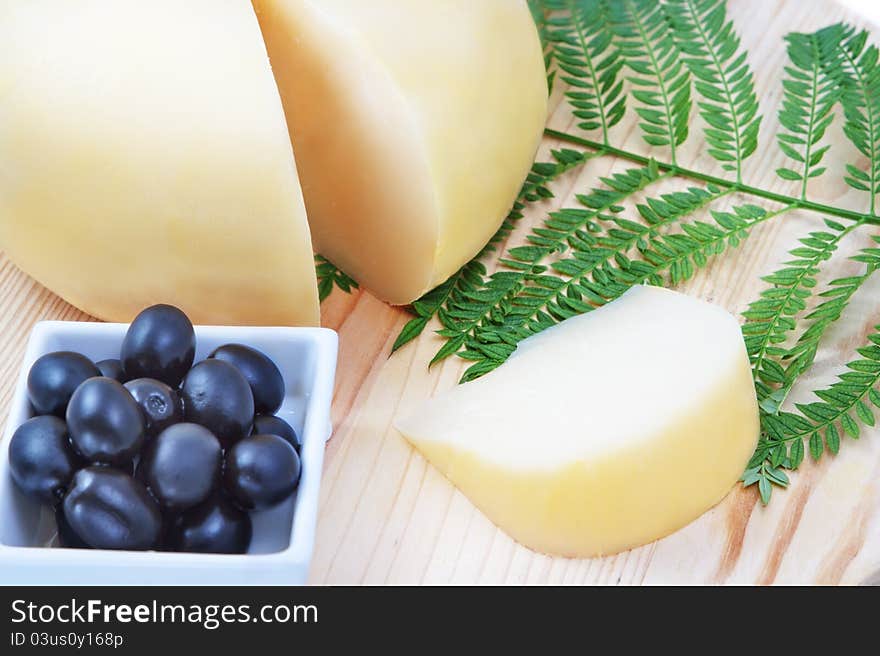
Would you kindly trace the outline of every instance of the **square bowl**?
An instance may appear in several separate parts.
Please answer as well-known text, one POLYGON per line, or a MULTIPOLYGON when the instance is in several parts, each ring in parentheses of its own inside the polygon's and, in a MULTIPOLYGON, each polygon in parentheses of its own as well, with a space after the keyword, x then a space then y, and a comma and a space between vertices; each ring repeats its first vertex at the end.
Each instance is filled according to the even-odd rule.
POLYGON ((0 584, 92 584, 96 585, 119 584, 305 584, 314 544, 318 499, 325 443, 331 432, 330 412, 337 356, 337 335, 333 330, 318 328, 195 326, 197 363, 217 347, 229 343, 242 343, 265 352, 281 370, 286 386, 285 399, 278 415, 292 425, 302 439, 302 473, 296 495, 271 509, 252 514, 253 537, 249 552, 241 555, 48 548, 56 533, 52 510, 23 495, 12 480, 8 457, 12 433, 32 414, 27 396, 27 375, 34 361, 46 353, 62 350, 76 351, 95 361, 118 357, 128 324, 48 321, 35 324, 29 340, 0 448, 0 584))

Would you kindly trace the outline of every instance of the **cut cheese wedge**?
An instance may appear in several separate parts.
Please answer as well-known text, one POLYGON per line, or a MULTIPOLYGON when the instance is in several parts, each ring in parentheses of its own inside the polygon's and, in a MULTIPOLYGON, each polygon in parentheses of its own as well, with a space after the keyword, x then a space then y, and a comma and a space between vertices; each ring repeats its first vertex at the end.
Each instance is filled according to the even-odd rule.
POLYGON ((409 303, 450 276, 484 246, 508 212, 531 164, 542 133, 547 107, 547 89, 541 46, 525 0, 254 0, 294 143, 312 234, 317 250, 382 299, 397 304, 409 303))
POLYGON ((103 319, 125 321, 157 301, 177 305, 198 323, 317 324, 318 303, 312 250, 303 201, 280 98, 253 8, 247 0, 25 0, 0 2, 0 246, 25 271, 81 309, 103 319))
POLYGON ((425 403, 397 424, 398 429, 493 521, 522 544, 544 553, 582 557, 610 554, 658 539, 691 522, 721 499, 741 475, 755 447, 759 431, 758 410, 748 359, 737 320, 719 307, 657 287, 635 287, 609 305, 567 321, 523 341, 505 364, 477 380, 457 387, 425 403))

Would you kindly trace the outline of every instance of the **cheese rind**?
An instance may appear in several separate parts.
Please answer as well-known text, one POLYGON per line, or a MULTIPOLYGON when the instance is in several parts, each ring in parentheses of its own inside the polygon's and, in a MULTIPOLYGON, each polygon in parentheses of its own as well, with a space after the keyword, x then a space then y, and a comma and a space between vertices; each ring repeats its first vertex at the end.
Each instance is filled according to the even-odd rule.
POLYGON ((509 210, 533 160, 546 118, 547 90, 541 47, 527 4, 522 0, 373 0, 254 0, 284 105, 298 162, 315 248, 381 298, 398 305, 411 302, 450 276, 484 246, 509 210))
POLYGON ((197 323, 317 325, 318 301, 310 236, 283 110, 253 9, 247 0, 86 0, 74 3, 61 0, 29 0, 0 3, 0 247, 25 271, 76 306, 102 319, 128 321, 144 307, 159 302, 177 304, 197 323))
POLYGON ((545 553, 582 557, 609 554, 650 542, 681 528, 719 501, 737 481, 754 449, 758 434, 758 412, 749 362, 736 320, 719 308, 668 290, 638 286, 610 305, 562 323, 521 343, 514 355, 497 370, 428 401, 396 426, 413 444, 499 526, 524 545, 545 553))

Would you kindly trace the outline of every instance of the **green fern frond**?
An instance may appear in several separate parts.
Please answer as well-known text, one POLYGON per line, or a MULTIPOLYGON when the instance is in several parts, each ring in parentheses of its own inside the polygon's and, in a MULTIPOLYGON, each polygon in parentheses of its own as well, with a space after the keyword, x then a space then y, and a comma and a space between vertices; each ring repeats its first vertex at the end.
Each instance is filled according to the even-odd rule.
MULTIPOLYGON (((837 279, 830 282, 828 288, 818 295, 824 300, 804 317, 811 322, 807 329, 800 335, 794 345, 784 351, 781 355, 781 359, 786 365, 785 379, 786 389, 792 386, 800 374, 807 370, 814 362, 822 337, 831 325, 840 318, 854 295, 861 287, 880 267, 880 248, 868 247, 860 251, 850 259, 865 265, 864 273, 858 275, 837 279)), ((880 242, 880 236, 873 239, 880 242)), ((860 224, 852 224, 853 229, 860 224)))
POLYGON ((613 43, 608 21, 608 2, 604 0, 545 0, 544 5, 548 10, 557 12, 549 17, 547 34, 561 79, 570 86, 565 95, 573 110, 573 115, 580 120, 577 126, 586 131, 601 130, 603 142, 607 144, 609 139, 609 129, 618 123, 625 114, 625 95, 623 91, 623 81, 617 78, 623 63, 619 49, 613 43))
POLYGON ((527 245, 511 248, 501 262, 512 269, 527 272, 543 272, 544 267, 537 271, 537 267, 547 256, 565 251, 569 247, 577 247, 583 230, 593 228, 595 220, 622 210, 621 202, 633 194, 656 182, 669 174, 661 174, 655 162, 646 167, 632 169, 600 179, 609 189, 594 189, 589 194, 577 196, 578 201, 586 209, 564 210, 551 213, 549 218, 542 226, 535 229, 527 236, 527 245))
MULTIPOLYGON (((527 285, 552 284, 545 259, 569 249, 581 249, 590 232, 596 229, 598 219, 622 212, 621 202, 633 194, 658 181, 663 176, 654 163, 646 167, 633 169, 601 179, 607 188, 594 189, 588 194, 580 194, 577 198, 582 207, 553 212, 544 224, 533 229, 523 246, 511 248, 500 262, 510 269, 498 271, 488 278, 482 288, 469 291, 448 302, 447 307, 437 313, 443 327, 438 333, 448 341, 434 358, 432 363, 456 353, 466 345, 472 332, 485 323, 496 324, 509 308, 513 301, 527 285)), ((490 347, 491 356, 500 364, 510 352, 503 354, 499 351, 502 347, 490 347)), ((506 342, 514 345, 518 339, 511 336, 506 342)), ((464 352, 463 357, 474 357, 470 353, 464 352)))
POLYGON ((634 74, 628 78, 633 86, 632 96, 642 104, 635 110, 642 120, 639 124, 645 141, 652 146, 669 146, 672 165, 676 165, 676 147, 684 142, 688 135, 688 122, 691 106, 691 84, 688 69, 682 64, 662 5, 652 0, 619 0, 611 4, 612 27, 626 63, 634 74))
POLYGON ((821 338, 832 323, 839 319, 854 294, 880 267, 880 248, 869 247, 850 258, 867 266, 863 274, 833 281, 821 295, 827 299, 806 316, 814 321, 792 347, 782 354, 778 361, 789 362, 781 376, 783 384, 761 403, 762 436, 743 479, 745 485, 758 483, 762 502, 769 503, 773 485, 785 487, 789 481, 780 469, 796 469, 804 458, 804 441, 814 459, 818 460, 825 449, 835 455, 839 449, 841 433, 857 437, 859 433, 859 423, 874 426, 873 414, 865 401, 880 400, 876 387, 880 378, 880 367, 874 364, 880 350, 877 346, 880 336, 869 335, 869 344, 857 351, 864 358, 848 363, 846 372, 829 388, 814 392, 821 402, 796 405, 796 413, 779 410, 801 374, 811 366, 815 358, 821 338))
POLYGON ((842 89, 840 100, 845 116, 844 132, 849 139, 868 160, 867 170, 852 164, 847 165, 845 180, 849 186, 868 193, 870 197, 870 213, 875 216, 876 196, 880 191, 880 67, 878 63, 878 50, 876 46, 867 44, 868 33, 864 31, 856 32, 853 27, 840 25, 824 29, 838 35, 840 46, 825 60, 829 74, 837 80, 842 89))
POLYGON ((478 362, 465 372, 463 381, 469 380, 504 362, 519 341, 570 317, 590 311, 619 297, 632 286, 640 284, 678 284, 693 276, 697 268, 706 266, 710 258, 740 244, 754 226, 782 212, 769 213, 755 205, 738 206, 729 212, 711 211, 713 223, 699 221, 681 224, 681 232, 665 234, 661 228, 679 224, 682 218, 729 192, 717 188, 695 189, 668 194, 639 208, 649 225, 643 225, 617 217, 596 217, 608 227, 596 226, 578 236, 584 243, 572 250, 571 257, 554 262, 551 268, 557 275, 542 275, 524 282, 497 312, 472 328, 472 335, 463 340, 466 349, 461 356, 478 362), (638 255, 630 257, 627 253, 634 247, 638 255))
POLYGON ((825 450, 833 455, 838 452, 842 435, 857 439, 861 433, 861 426, 873 427, 876 423, 875 409, 880 407, 880 324, 868 337, 867 344, 856 350, 861 357, 848 363, 846 369, 831 386, 815 392, 819 401, 796 405, 797 412, 786 412, 762 416, 762 426, 765 431, 742 479, 745 485, 758 484, 762 500, 765 504, 769 502, 774 484, 785 487, 789 482, 782 469, 796 470, 804 459, 805 444, 814 460, 819 460, 825 450))
POLYGON ((710 211, 713 223, 698 221, 681 224, 681 233, 668 235, 661 238, 654 248, 641 253, 643 259, 653 267, 655 275, 667 273, 666 283, 674 286, 691 278, 697 269, 705 267, 710 257, 722 254, 729 248, 736 248, 748 237, 753 227, 792 209, 792 205, 770 212, 757 205, 747 204, 735 207, 730 211, 710 211))
POLYGON ((792 33, 787 36, 789 58, 793 65, 785 68, 789 78, 783 80, 784 100, 779 112, 779 123, 788 131, 777 134, 779 146, 784 154, 799 164, 799 170, 784 168, 777 169, 777 174, 784 179, 801 181, 801 198, 806 199, 808 180, 820 176, 826 169, 818 165, 830 146, 818 146, 834 117, 832 110, 841 95, 840 86, 835 79, 824 72, 826 62, 832 57, 840 42, 841 29, 820 31, 812 34, 792 33))
MULTIPOLYGON (((706 189, 698 188, 665 194, 658 198, 650 198, 636 206, 645 223, 625 219, 617 213, 592 215, 585 229, 576 231, 571 238, 571 256, 550 263, 550 271, 570 280, 559 284, 542 275, 526 280, 516 296, 509 299, 509 303, 477 330, 478 339, 485 340, 500 325, 505 332, 516 334, 516 339, 508 340, 513 343, 554 323, 579 313, 587 312, 623 293, 630 285, 601 290, 583 288, 579 285, 601 285, 617 276, 616 269, 625 268, 632 271, 633 266, 628 255, 631 251, 650 252, 668 229, 678 224, 684 217, 731 192, 714 187, 706 189)), ((552 214, 548 223, 556 228, 583 223, 583 210, 563 209, 552 214)), ((660 282, 659 276, 646 282, 660 282)))
POLYGON ((848 228, 834 221, 826 220, 826 225, 830 231, 817 231, 800 240, 800 246, 789 252, 793 259, 786 262, 784 267, 763 278, 771 286, 761 292, 760 298, 751 303, 743 315, 745 321, 742 327, 743 336, 752 366, 759 401, 764 402, 771 397, 777 386, 786 384, 786 373, 779 360, 789 352, 782 345, 796 326, 796 318, 806 310, 808 300, 813 294, 821 264, 830 258, 842 239, 856 226, 852 223, 848 228))
POLYGON ((350 293, 354 289, 358 287, 357 282, 340 270, 331 262, 319 254, 315 254, 316 271, 318 286, 319 300, 323 301, 332 293, 334 286, 346 293, 350 293))
POLYGON ((695 79, 694 87, 703 99, 698 105, 702 117, 707 124, 704 134, 709 147, 708 153, 721 162, 723 169, 736 172, 737 182, 742 182, 742 163, 755 151, 761 119, 752 73, 747 62, 747 52, 740 50, 740 40, 731 21, 726 20, 726 4, 724 0, 669 0, 666 4, 676 42, 683 55, 683 59, 695 79))

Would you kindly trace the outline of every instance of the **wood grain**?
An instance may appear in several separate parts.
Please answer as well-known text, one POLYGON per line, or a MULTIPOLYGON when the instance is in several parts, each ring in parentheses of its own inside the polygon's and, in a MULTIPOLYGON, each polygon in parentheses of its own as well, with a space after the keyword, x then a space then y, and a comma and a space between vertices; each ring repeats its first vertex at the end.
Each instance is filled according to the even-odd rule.
MULTIPOLYGON (((430 331, 389 359, 390 345, 408 317, 402 309, 389 307, 361 290, 349 295, 336 291, 323 305, 323 324, 339 331, 341 342, 339 369, 333 411, 335 434, 327 445, 318 530, 310 581, 317 583, 552 583, 564 584, 751 583, 860 583, 880 570, 880 429, 866 430, 859 441, 847 440, 837 457, 804 463, 787 491, 776 490, 773 503, 766 508, 758 504, 753 490, 734 489, 723 502, 690 525, 661 541, 611 557, 579 560, 547 557, 520 546, 496 527, 392 429, 392 421, 402 409, 456 383, 465 366, 453 357, 428 372, 426 364, 441 343, 430 331)), ((764 116, 759 149, 746 165, 745 181, 783 193, 796 193, 794 183, 783 182, 772 171, 786 163, 774 142, 785 54, 782 36, 790 30, 807 31, 844 19, 860 22, 829 0, 730 0, 730 12, 749 51, 764 116)), ((821 217, 805 212, 792 212, 761 226, 741 248, 716 260, 683 290, 740 313, 762 288, 758 278, 776 268, 799 236, 821 226, 821 217)), ((40 319, 90 320, 17 270, 4 255, 0 255, 0 421, 4 421, 29 330, 40 319)), ((875 279, 857 294, 843 319, 828 335, 813 369, 793 395, 795 401, 809 399, 809 390, 832 381, 872 326, 880 323, 880 279, 875 279)), ((564 177, 554 187, 556 198, 528 207, 527 218, 506 245, 521 244, 525 227, 544 218, 548 210, 575 204, 574 195, 595 185, 598 177, 629 166, 612 158, 601 158, 564 177)), ((839 120, 828 136, 834 145, 826 159, 831 172, 810 185, 813 199, 865 211, 865 200, 844 185, 839 174, 845 162, 859 162, 859 156, 842 136, 839 120)), ((691 138, 679 154, 680 164, 724 175, 702 152, 701 119, 693 117, 691 138)), ((612 130, 612 142, 640 152, 649 152, 630 117, 612 130)), ((578 132, 557 87, 548 124, 554 128, 578 132)), ((841 256, 824 271, 820 283, 855 272, 858 267, 841 256)), ((849 236, 840 250, 842 256, 869 243, 871 229, 849 236)), ((681 181, 667 181, 649 190, 651 195, 681 187, 681 181)), ((559 144, 546 139, 539 156, 559 144)), ((747 199, 728 197, 725 204, 741 203, 747 199)))

